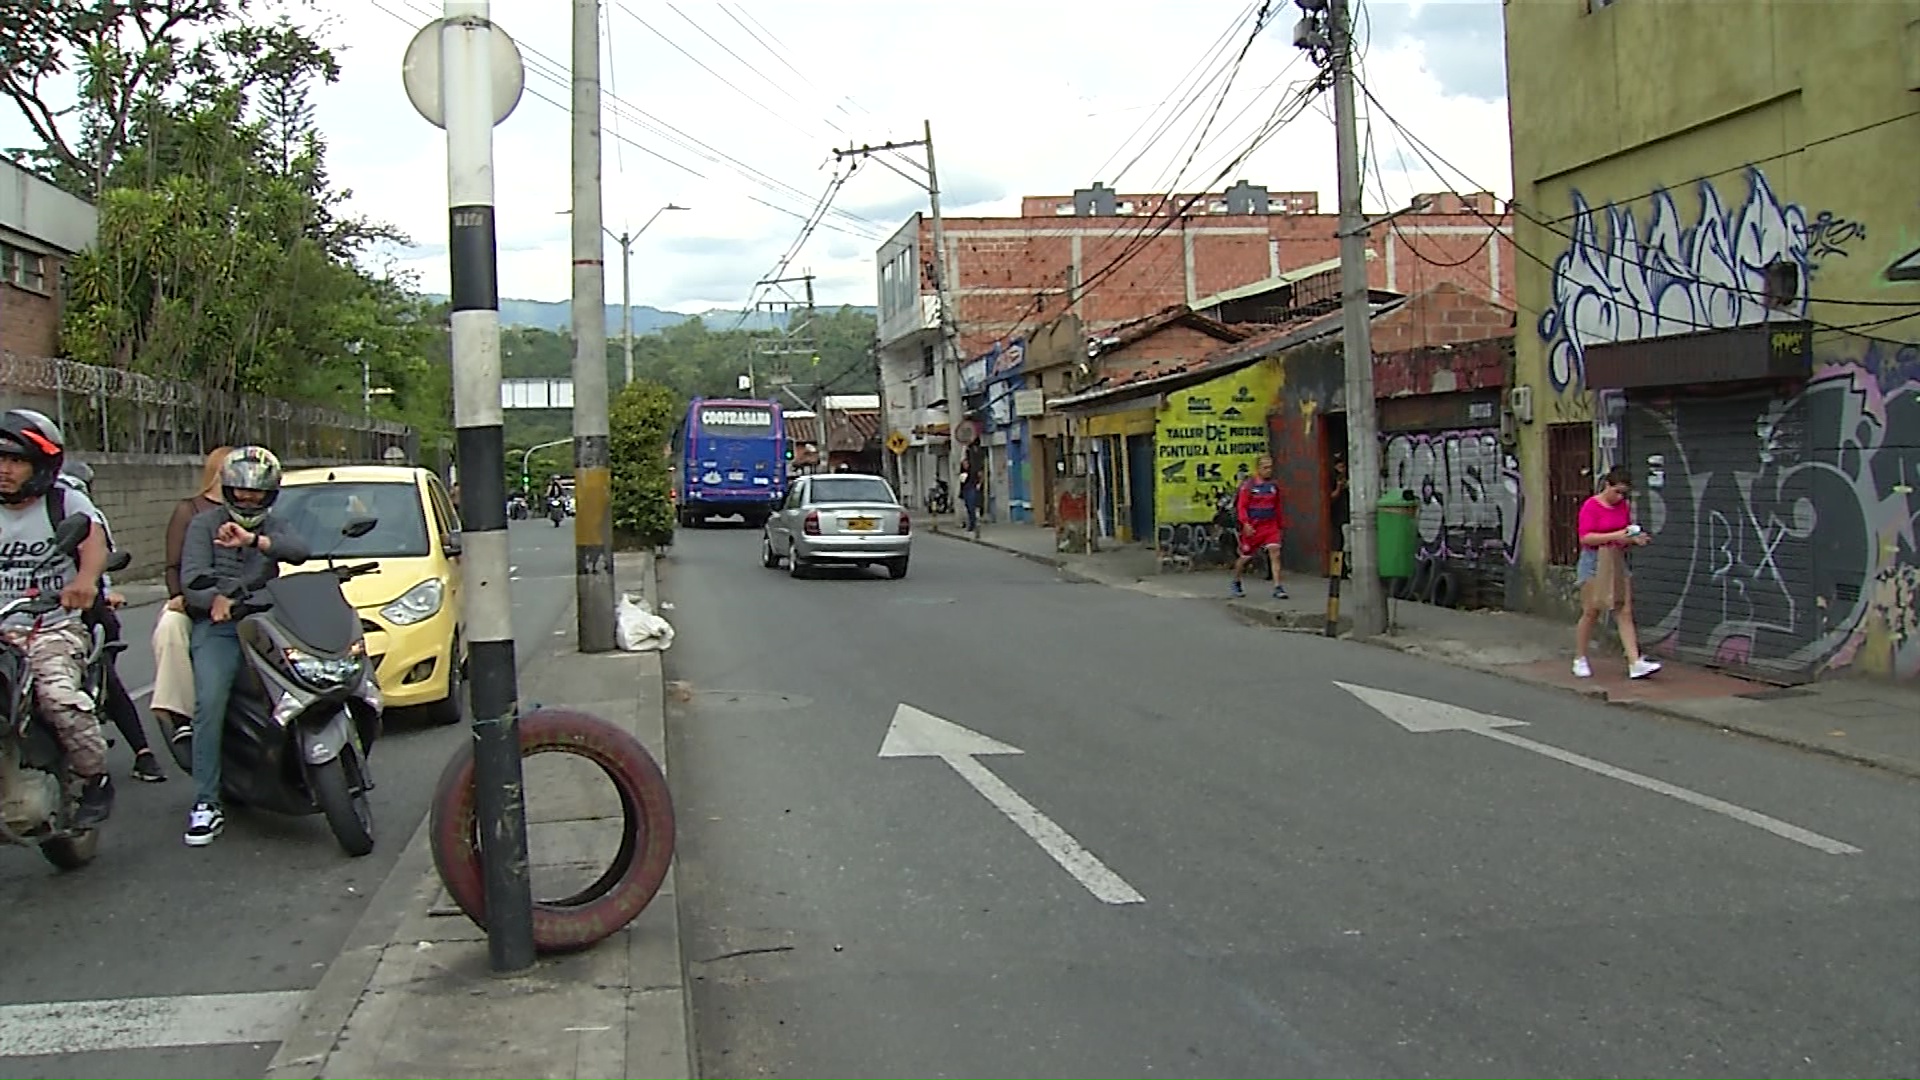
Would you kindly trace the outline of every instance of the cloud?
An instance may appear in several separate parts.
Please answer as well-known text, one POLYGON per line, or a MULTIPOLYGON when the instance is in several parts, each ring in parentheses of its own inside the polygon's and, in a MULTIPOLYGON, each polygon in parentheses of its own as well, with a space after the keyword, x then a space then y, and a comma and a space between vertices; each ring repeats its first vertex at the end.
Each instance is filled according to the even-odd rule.
MULTIPOLYGON (((603 220, 610 230, 636 228, 668 200, 693 208, 659 217, 633 249, 633 300, 679 311, 742 306, 788 247, 831 179, 833 148, 916 139, 931 120, 948 214, 1017 215, 1022 195, 1066 194, 1099 178, 1131 193, 1246 179, 1274 190, 1312 190, 1331 208, 1335 181, 1332 128, 1317 109, 1306 112, 1240 165, 1228 169, 1291 81, 1306 71, 1291 43, 1292 6, 1251 47, 1195 163, 1178 177, 1211 100, 1206 97, 1150 139, 1187 71, 1209 54, 1244 6, 1241 0, 1134 0, 1089 21, 1083 6, 1014 0, 835 0, 830 5, 747 0, 729 6, 607 4, 603 40, 603 220)), ((313 0, 333 22, 344 77, 315 95, 336 181, 353 189, 352 210, 401 227, 420 247, 369 257, 418 274, 422 289, 446 292, 446 137, 414 113, 400 85, 401 54, 414 28, 438 14, 434 0, 313 0)), ((1415 192, 1481 186, 1510 191, 1498 3, 1365 4, 1373 25, 1366 80, 1390 113, 1467 175, 1437 176, 1411 152, 1400 170, 1391 124, 1372 118, 1379 174, 1368 201, 1400 205, 1415 192)), ((528 71, 525 95, 494 133, 494 176, 502 295, 556 301, 570 293, 568 23, 561 0, 493 0, 492 15, 519 42, 528 71)), ((927 202, 913 166, 896 160, 906 178, 872 161, 852 175, 831 213, 787 269, 814 271, 820 304, 875 303, 874 250, 927 202)), ((0 144, 29 142, 17 117, 0 115, 0 144)), ((608 297, 619 297, 619 251, 607 243, 608 297)))

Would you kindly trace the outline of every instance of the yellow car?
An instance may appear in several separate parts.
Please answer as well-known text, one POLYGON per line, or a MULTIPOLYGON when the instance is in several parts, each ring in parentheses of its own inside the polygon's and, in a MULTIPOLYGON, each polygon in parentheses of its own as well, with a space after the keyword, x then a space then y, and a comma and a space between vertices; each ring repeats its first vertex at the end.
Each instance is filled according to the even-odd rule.
POLYGON ((438 477, 427 469, 395 466, 346 466, 287 471, 273 512, 306 539, 318 560, 330 553, 337 562, 378 562, 379 570, 344 583, 346 598, 359 611, 368 655, 375 663, 377 684, 388 708, 426 707, 435 722, 451 724, 464 718, 466 653, 460 615, 460 523, 449 494, 438 477), (344 538, 342 526, 357 517, 373 517, 378 524, 362 537, 344 538))

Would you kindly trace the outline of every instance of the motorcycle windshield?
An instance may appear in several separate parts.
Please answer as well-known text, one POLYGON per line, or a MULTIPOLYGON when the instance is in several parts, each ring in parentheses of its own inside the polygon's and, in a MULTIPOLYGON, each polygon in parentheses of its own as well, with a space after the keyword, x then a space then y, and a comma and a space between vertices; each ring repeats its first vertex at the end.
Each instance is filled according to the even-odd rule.
POLYGON ((271 616, 293 638, 310 651, 325 655, 342 656, 360 631, 358 615, 344 597, 337 578, 331 572, 319 571, 282 576, 269 583, 264 590, 272 602, 271 616))

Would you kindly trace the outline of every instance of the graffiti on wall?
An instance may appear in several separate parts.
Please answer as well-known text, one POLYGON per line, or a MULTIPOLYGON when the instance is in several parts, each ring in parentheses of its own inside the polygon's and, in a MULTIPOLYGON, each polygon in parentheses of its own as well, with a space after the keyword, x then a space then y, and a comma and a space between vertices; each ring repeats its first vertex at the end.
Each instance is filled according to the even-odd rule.
POLYGON ((1648 470, 1640 510, 1657 542, 1637 555, 1638 575, 1647 578, 1636 604, 1645 639, 1730 664, 1792 672, 1847 667, 1904 678, 1920 674, 1920 500, 1920 346, 1866 340, 1856 362, 1828 366, 1798 394, 1756 407, 1750 446, 1729 449, 1725 430, 1690 432, 1693 409, 1685 400, 1662 409, 1632 407, 1628 417, 1638 467, 1648 470))
POLYGON ((1493 551, 1510 563, 1517 557, 1522 516, 1522 485, 1517 460, 1503 448, 1494 429, 1476 429, 1427 434, 1394 434, 1385 438, 1383 452, 1388 491, 1412 491, 1418 502, 1417 521, 1422 560, 1462 559, 1476 561, 1493 551))
POLYGON ((1746 197, 1729 203, 1712 180, 1698 183, 1700 210, 1689 227, 1669 190, 1651 195, 1652 212, 1643 231, 1630 209, 1616 206, 1592 207, 1578 191, 1573 194, 1572 241, 1554 263, 1552 297, 1537 330, 1547 345, 1549 379, 1558 392, 1583 389, 1586 345, 1733 327, 1781 317, 1805 317, 1810 283, 1823 261, 1845 256, 1848 247, 1865 238, 1866 227, 1827 210, 1811 214, 1803 206, 1779 200, 1761 169, 1748 169, 1746 197), (1796 268, 1796 293, 1769 307, 1769 268, 1779 262, 1796 268))
POLYGON ((1220 521, 1202 523, 1159 524, 1156 529, 1157 550, 1162 564, 1176 564, 1190 566, 1223 565, 1232 563, 1238 556, 1238 530, 1220 521))

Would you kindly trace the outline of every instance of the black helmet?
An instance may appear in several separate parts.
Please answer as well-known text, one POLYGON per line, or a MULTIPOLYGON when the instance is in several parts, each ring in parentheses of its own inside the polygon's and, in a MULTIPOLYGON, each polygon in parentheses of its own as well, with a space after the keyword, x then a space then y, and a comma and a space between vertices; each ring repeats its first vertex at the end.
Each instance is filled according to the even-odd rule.
POLYGON ((32 475, 15 493, 0 496, 0 502, 15 504, 42 497, 52 490, 64 463, 64 436, 57 424, 43 414, 29 409, 13 409, 0 416, 0 455, 22 457, 33 465, 32 475))
POLYGON ((251 445, 236 448, 228 456, 222 468, 220 477, 226 510, 230 519, 247 530, 256 529, 266 518, 277 497, 281 483, 281 467, 277 457, 264 447, 251 445), (265 495, 260 507, 243 509, 235 504, 236 490, 257 490, 265 495))

